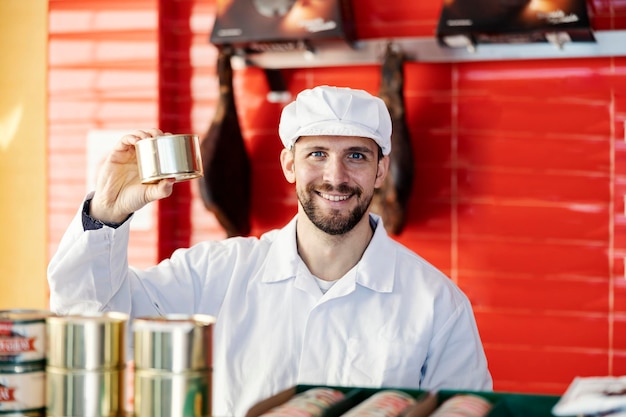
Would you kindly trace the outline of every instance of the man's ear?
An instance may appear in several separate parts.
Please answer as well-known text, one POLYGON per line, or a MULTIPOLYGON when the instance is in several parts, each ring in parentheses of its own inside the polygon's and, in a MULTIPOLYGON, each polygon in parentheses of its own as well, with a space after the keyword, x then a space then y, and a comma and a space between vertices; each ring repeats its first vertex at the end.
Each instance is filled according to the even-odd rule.
POLYGON ((285 177, 289 183, 295 183, 294 151, 284 148, 281 152, 280 158, 282 170, 285 177))
POLYGON ((375 183, 374 187, 379 188, 383 186, 385 179, 388 174, 390 163, 390 159, 389 154, 381 158, 378 162, 378 166, 377 170, 375 183))

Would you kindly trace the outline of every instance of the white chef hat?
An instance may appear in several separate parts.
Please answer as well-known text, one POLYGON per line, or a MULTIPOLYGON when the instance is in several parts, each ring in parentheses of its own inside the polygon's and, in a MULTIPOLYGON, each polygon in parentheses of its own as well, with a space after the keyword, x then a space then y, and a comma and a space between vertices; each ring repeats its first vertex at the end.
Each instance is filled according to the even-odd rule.
POLYGON ((389 112, 383 100, 370 94, 365 91, 341 87, 319 86, 312 89, 307 89, 298 94, 295 100, 283 109, 279 125, 279 135, 285 147, 290 149, 300 136, 359 136, 373 139, 381 147, 383 155, 388 155, 391 150, 391 136, 392 126, 389 112))

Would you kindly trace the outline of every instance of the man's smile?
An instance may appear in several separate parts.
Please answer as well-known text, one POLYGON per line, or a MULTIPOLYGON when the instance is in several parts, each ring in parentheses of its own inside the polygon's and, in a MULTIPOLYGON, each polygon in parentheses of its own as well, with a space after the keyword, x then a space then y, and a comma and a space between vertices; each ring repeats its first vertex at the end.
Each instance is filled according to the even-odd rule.
POLYGON ((348 199, 352 195, 333 195, 320 192, 316 193, 324 199, 335 202, 344 201, 348 199))

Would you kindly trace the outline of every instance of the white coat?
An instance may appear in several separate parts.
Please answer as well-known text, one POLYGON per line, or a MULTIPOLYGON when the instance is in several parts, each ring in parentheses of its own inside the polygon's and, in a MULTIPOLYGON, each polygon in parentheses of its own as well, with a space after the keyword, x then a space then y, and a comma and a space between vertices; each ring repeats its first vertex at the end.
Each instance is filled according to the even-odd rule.
POLYGON ((147 270, 138 270, 128 266, 127 255, 129 220, 117 229, 106 227, 97 230, 83 231, 80 212, 64 236, 49 266, 50 308, 60 314, 105 311, 126 312, 132 317, 182 313, 210 314, 217 318, 214 334, 213 416, 242 416, 255 403, 295 384, 371 387, 400 387, 416 389, 492 390, 492 381, 470 303, 467 298, 451 280, 426 261, 388 236, 379 217, 370 215, 377 229, 361 260, 324 295, 296 250, 296 217, 282 229, 269 232, 258 238, 233 238, 215 242, 204 242, 187 249, 179 249, 170 258, 147 270))

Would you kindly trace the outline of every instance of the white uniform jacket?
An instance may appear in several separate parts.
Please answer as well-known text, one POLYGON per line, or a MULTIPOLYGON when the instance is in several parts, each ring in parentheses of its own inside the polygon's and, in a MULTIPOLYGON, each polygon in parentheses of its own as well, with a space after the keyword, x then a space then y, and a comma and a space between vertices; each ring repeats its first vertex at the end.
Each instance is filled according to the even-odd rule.
POLYGON ((147 270, 139 270, 128 266, 127 253, 130 220, 116 229, 106 227, 96 230, 83 231, 80 211, 64 236, 49 266, 50 309, 61 314, 101 311, 126 312, 133 317, 183 313, 209 314, 217 318, 214 334, 213 416, 243 416, 254 403, 295 384, 314 384, 368 387, 400 387, 420 389, 492 390, 492 382, 470 302, 451 280, 426 261, 388 236, 379 217, 371 215, 376 227, 374 235, 360 262, 324 294, 297 253, 295 228, 297 217, 282 229, 269 232, 258 238, 232 238, 221 241, 204 242, 187 249, 179 249, 170 258, 147 270))

